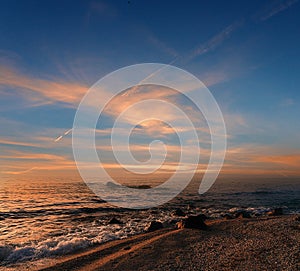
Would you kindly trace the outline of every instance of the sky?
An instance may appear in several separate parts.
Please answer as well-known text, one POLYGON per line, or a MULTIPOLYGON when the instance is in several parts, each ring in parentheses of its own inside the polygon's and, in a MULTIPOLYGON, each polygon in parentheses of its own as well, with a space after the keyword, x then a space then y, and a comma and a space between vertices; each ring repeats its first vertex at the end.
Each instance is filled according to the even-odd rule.
MULTIPOLYGON (((41 176, 45 175, 56 177, 74 175, 77 171, 72 152, 72 128, 76 110, 81 100, 92 85, 105 75, 127 66, 142 63, 162 63, 174 65, 196 76, 207 86, 219 105, 224 117, 227 133, 227 150, 222 175, 300 177, 300 78, 299 74, 300 68, 300 1, 295 0, 255 1, 120 1, 5 1, 1 2, 0 17, 0 178, 14 179, 34 174, 41 176)), ((109 137, 113 120, 131 104, 144 99, 162 98, 173 103, 177 103, 192 118, 199 131, 199 144, 203 151, 198 167, 199 172, 204 172, 209 156, 209 137, 200 113, 184 99, 169 89, 147 86, 131 95, 120 95, 112 100, 98 123, 96 134, 97 148, 104 166, 112 175, 121 169, 111 152, 109 137)), ((151 120, 138 124, 132 134, 131 151, 140 162, 149 159, 149 143, 154 140, 163 140, 168 152, 164 166, 160 169, 160 173, 170 173, 178 164, 179 143, 174 130, 164 122, 151 120)), ((157 113, 167 120, 174 115, 158 106, 157 113)), ((125 121, 132 123, 138 111, 134 111, 125 121)), ((161 146, 155 145, 159 155, 161 146)))

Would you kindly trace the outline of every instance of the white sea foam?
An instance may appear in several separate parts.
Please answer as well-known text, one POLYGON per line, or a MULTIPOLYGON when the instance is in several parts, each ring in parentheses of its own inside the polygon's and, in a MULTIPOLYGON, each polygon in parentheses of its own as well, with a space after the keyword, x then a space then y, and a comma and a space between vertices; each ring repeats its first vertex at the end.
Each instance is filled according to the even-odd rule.
POLYGON ((172 216, 165 213, 162 213, 156 216, 152 215, 152 214, 141 220, 137 219, 129 219, 126 223, 119 225, 104 225, 100 226, 93 225, 94 223, 89 224, 89 227, 84 227, 84 224, 79 225, 80 231, 74 231, 67 234, 61 234, 58 236, 54 235, 42 240, 38 240, 27 245, 21 246, 23 245, 15 246, 9 245, 0 247, 0 261, 6 265, 8 264, 22 262, 30 260, 36 260, 41 258, 65 255, 91 246, 95 244, 99 244, 116 239, 121 239, 143 232, 146 226, 154 219, 164 221, 172 220, 172 216))

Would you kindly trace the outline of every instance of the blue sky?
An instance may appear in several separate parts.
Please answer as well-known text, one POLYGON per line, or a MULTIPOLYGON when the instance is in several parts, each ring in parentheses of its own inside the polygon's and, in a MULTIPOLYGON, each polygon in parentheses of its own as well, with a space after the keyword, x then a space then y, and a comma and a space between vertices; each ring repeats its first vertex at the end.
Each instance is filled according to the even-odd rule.
MULTIPOLYGON (((300 159, 300 96, 299 91, 300 49, 299 18, 300 4, 297 0, 267 1, 121 1, 2 1, 0 12, 0 120, 1 127, 0 138, 0 174, 7 177, 34 172, 52 174, 67 171, 76 172, 72 156, 71 132, 56 143, 54 140, 72 127, 77 106, 89 87, 106 74, 125 66, 147 62, 170 63, 195 75, 206 84, 214 96, 223 112, 228 133, 228 150, 223 172, 235 174, 298 176, 300 159)), ((160 123, 154 131, 152 124, 146 139, 156 139, 151 133, 155 131, 156 137, 166 137, 160 123)), ((165 142, 174 146, 177 144, 170 133, 165 142)), ((141 159, 145 154, 139 149, 141 159)), ((103 146, 109 143, 98 141, 103 146)), ((149 129, 150 125, 145 125, 143 129, 149 129)))

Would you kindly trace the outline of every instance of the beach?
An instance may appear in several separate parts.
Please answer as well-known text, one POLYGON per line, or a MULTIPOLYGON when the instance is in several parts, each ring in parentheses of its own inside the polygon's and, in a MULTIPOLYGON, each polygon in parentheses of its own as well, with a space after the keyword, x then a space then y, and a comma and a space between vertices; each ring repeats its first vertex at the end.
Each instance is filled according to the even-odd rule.
POLYGON ((166 228, 148 233, 138 235, 122 240, 112 241, 80 253, 56 259, 52 264, 46 267, 38 268, 38 270, 48 271, 53 270, 120 270, 124 271, 135 270, 259 270, 300 270, 300 226, 299 217, 295 215, 284 215, 271 217, 249 218, 240 218, 229 220, 209 220, 205 222, 208 226, 207 230, 166 228))

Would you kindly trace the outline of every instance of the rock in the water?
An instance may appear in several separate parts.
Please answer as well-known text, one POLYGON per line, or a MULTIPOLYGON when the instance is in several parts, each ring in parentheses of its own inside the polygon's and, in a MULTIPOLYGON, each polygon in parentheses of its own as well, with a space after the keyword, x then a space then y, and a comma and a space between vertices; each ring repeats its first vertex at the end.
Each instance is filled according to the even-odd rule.
POLYGON ((283 215, 283 209, 281 208, 276 208, 272 210, 267 213, 267 215, 272 216, 276 216, 283 215))
POLYGON ((139 189, 148 189, 153 188, 149 185, 145 185, 147 184, 143 185, 131 185, 127 186, 130 188, 139 189))
POLYGON ((121 188, 122 186, 110 181, 109 180, 106 184, 107 187, 114 188, 121 188))
POLYGON ((145 229, 147 230, 145 231, 150 232, 161 229, 163 228, 163 224, 161 222, 157 221, 153 221, 149 224, 151 225, 145 229))
POLYGON ((173 214, 177 216, 186 216, 185 212, 184 212, 179 208, 177 208, 174 212, 173 214))
POLYGON ((121 221, 113 217, 108 223, 109 224, 123 224, 121 221))
POLYGON ((205 215, 199 214, 201 215, 194 216, 190 216, 187 218, 177 223, 177 228, 180 229, 185 228, 202 229, 202 230, 207 229, 207 226, 204 221, 206 217, 205 215))
POLYGON ((242 210, 244 211, 238 211, 235 215, 236 218, 251 218, 251 216, 249 212, 242 210))

